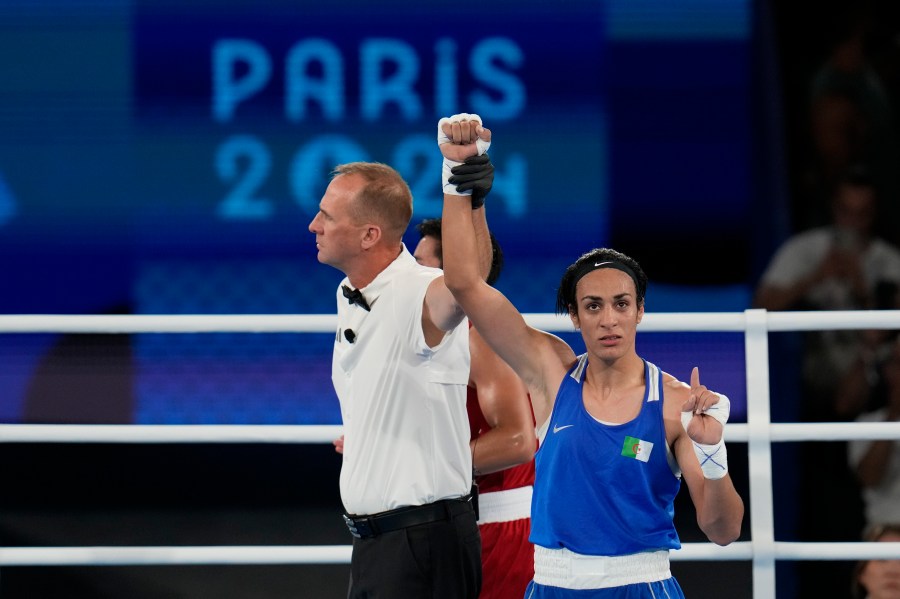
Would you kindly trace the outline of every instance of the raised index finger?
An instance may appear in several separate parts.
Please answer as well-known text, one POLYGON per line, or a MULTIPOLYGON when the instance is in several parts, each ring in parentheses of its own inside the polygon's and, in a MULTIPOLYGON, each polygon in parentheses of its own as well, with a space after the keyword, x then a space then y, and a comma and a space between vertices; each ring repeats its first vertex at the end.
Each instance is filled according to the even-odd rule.
POLYGON ((694 389, 700 386, 699 371, 699 367, 694 367, 691 372, 690 383, 691 388, 694 389))

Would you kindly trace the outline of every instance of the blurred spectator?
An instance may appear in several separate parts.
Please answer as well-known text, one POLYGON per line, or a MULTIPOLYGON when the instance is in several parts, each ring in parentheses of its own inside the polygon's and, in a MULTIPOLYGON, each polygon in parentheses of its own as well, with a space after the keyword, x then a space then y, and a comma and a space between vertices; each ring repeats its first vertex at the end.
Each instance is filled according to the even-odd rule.
MULTIPOLYGON (((900 559, 874 560, 863 561, 858 564, 855 573, 853 584, 853 599, 900 599, 900 559)), ((900 524, 889 524, 869 527, 864 535, 863 540, 869 542, 900 542, 900 524)))
MULTIPOLYGON (((755 300, 756 306, 771 310, 848 310, 884 307, 878 291, 900 284, 900 250, 872 234, 877 212, 877 195, 864 170, 854 168, 839 182, 832 200, 832 224, 793 235, 779 248, 762 276, 755 300)), ((820 331, 807 335, 803 364, 803 381, 805 400, 805 419, 816 421, 853 418, 859 413, 838 413, 841 403, 836 401, 835 392, 858 358, 867 351, 872 351, 874 333, 855 331, 820 331)))
MULTIPOLYGON (((860 349, 853 363, 841 380, 834 397, 834 411, 838 418, 849 420, 864 412, 873 410, 885 404, 886 386, 883 364, 891 358, 898 335, 898 330, 867 330, 859 332, 860 349)), ((900 288, 895 282, 883 281, 876 286, 873 309, 900 309, 900 288)))
MULTIPOLYGON (((876 211, 876 192, 864 172, 855 169, 839 183, 833 196, 831 224, 794 235, 779 248, 762 276, 755 300, 756 306, 772 310, 849 310, 885 307, 884 303, 892 300, 889 290, 900 284, 900 250, 872 234, 876 211)), ((805 333, 803 338, 799 419, 803 421, 852 420, 863 410, 872 390, 872 365, 888 332, 827 330, 805 333), (854 379, 862 384, 850 394, 845 391, 854 379)), ((857 540, 864 524, 863 503, 858 482, 847 461, 847 442, 802 443, 798 448, 797 495, 797 530, 800 540, 813 542, 857 540)), ((852 563, 801 562, 797 565, 799 598, 833 596, 834 588, 846 588, 852 578, 852 563)))
MULTIPOLYGON (((848 448, 849 463, 854 470, 861 484, 865 508, 866 524, 873 525, 900 522, 900 440, 858 440, 850 442, 848 448)), ((883 406, 859 416, 857 422, 870 422, 900 421, 900 343, 894 342, 888 359, 882 366, 886 402, 883 406)))

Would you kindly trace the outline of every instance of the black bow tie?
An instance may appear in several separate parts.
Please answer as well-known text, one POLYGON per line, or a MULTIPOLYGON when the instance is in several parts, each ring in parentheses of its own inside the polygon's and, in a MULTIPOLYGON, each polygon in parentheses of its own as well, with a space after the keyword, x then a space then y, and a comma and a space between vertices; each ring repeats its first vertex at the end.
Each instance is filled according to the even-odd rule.
POLYGON ((345 298, 347 298, 350 304, 356 304, 367 311, 370 311, 370 306, 359 289, 352 289, 346 285, 342 285, 342 291, 345 298))

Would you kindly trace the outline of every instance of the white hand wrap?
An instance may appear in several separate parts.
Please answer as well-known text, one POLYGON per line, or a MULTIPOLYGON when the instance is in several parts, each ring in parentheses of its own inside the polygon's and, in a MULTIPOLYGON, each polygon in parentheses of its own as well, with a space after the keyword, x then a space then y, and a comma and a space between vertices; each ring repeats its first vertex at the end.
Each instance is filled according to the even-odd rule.
POLYGON ((443 160, 442 169, 442 188, 445 195, 472 196, 472 190, 463 191, 463 192, 458 191, 455 185, 449 183, 449 179, 452 175, 451 169, 456 166, 462 163, 453 161, 445 157, 443 160))
MULTIPOLYGON (((718 443, 710 445, 693 442, 694 450, 700 464, 704 477, 710 480, 717 480, 723 478, 728 471, 727 462, 727 451, 724 442, 724 428, 730 414, 730 400, 724 394, 718 393, 719 401, 702 413, 715 419, 723 425, 723 436, 718 443)), ((686 431, 689 424, 694 415, 693 412, 683 412, 681 414, 682 424, 686 431)))
MULTIPOLYGON (((480 125, 484 125, 478 114, 459 113, 450 117, 441 118, 438 123, 437 132, 437 138, 438 146, 447 143, 451 143, 451 139, 443 132, 442 126, 446 123, 452 123, 467 120, 476 122, 480 125)), ((443 160, 442 171, 442 185, 443 193, 453 195, 468 196, 472 195, 472 190, 461 192, 457 191, 456 186, 449 183, 448 180, 452 175, 451 169, 462 163, 451 160, 445 157, 443 160)), ((478 155, 482 155, 487 152, 491 142, 482 140, 479 136, 475 143, 478 155)))
POLYGON ((723 478, 728 471, 727 458, 727 452, 724 440, 720 440, 716 445, 706 445, 693 442, 694 450, 700 464, 704 477, 710 480, 717 480, 723 478))

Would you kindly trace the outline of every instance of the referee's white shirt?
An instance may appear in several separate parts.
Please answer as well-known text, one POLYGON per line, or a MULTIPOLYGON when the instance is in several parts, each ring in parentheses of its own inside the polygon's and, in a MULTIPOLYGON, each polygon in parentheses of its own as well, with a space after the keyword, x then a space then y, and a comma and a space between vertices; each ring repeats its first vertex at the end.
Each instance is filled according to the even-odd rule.
MULTIPOLYGON (((466 409, 466 388, 469 372, 468 325, 466 319, 445 337, 436 348, 427 347, 421 324, 426 289, 442 271, 419 265, 404 246, 398 258, 361 291, 371 307, 370 313, 356 305, 350 305, 337 286, 338 324, 333 353, 332 378, 340 402, 344 431, 344 447, 340 483, 342 501, 348 513, 358 515, 372 514, 405 506, 417 505, 468 494, 471 484, 472 463, 469 448, 469 428, 466 409), (346 330, 352 330, 353 344, 347 340, 346 330)), ((340 285, 350 285, 346 277, 340 285)))

